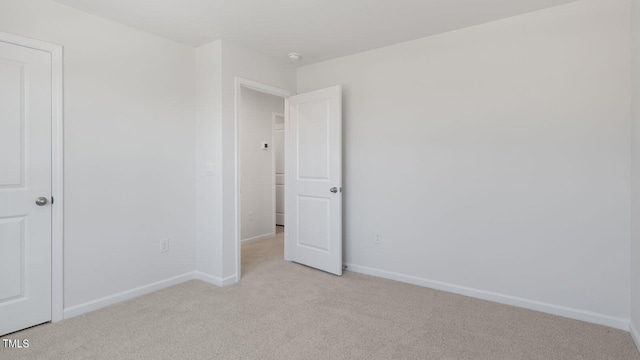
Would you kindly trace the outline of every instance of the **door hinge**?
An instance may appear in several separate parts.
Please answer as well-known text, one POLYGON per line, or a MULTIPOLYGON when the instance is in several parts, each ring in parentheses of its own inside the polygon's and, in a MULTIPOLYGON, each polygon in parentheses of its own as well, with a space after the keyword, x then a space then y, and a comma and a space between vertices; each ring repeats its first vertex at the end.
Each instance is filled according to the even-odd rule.
POLYGON ((51 205, 55 204, 54 203, 54 198, 52 195, 51 200, 51 205))

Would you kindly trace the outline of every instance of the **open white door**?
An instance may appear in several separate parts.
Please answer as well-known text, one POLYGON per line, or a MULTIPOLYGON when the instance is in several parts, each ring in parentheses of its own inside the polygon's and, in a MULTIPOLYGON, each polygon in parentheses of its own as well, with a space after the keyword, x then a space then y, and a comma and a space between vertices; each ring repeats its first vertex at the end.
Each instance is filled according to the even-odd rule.
POLYGON ((52 215, 51 206, 52 180, 51 171, 52 163, 51 133, 52 129, 52 61, 50 53, 0 41, 0 336, 51 320, 51 265, 52 215))
POLYGON ((286 196, 285 259, 296 262, 338 275, 342 275, 342 212, 341 135, 342 120, 341 115, 341 86, 328 88, 290 97, 285 101, 285 112, 286 132, 285 137, 286 159, 286 196))

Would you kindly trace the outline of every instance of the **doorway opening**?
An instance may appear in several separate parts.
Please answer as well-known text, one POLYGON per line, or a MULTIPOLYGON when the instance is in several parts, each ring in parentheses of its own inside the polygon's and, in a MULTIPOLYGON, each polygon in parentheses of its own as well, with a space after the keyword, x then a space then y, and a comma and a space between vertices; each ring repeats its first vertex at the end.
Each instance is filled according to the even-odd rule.
POLYGON ((285 220, 284 199, 284 153, 285 125, 284 112, 285 98, 293 94, 287 91, 243 79, 236 79, 236 132, 237 136, 236 169, 237 190, 236 199, 237 218, 236 239, 237 252, 236 266, 237 282, 242 277, 242 245, 278 237, 283 240, 285 220))
MULTIPOLYGON (((244 138, 256 129, 241 124, 241 118, 252 112, 244 108, 248 100, 245 89, 273 95, 284 101, 284 125, 286 176, 284 247, 282 251, 285 260, 295 262, 337 275, 342 275, 342 140, 342 89, 339 85, 295 95, 286 91, 251 81, 236 78, 235 147, 235 206, 236 282, 240 281, 242 274, 242 239, 257 241, 260 237, 270 238, 270 234, 248 236, 247 229, 243 232, 242 225, 257 220, 258 216, 242 199, 251 197, 253 189, 268 189, 263 194, 271 192, 269 214, 262 219, 273 229, 275 225, 275 173, 272 166, 269 172, 273 180, 270 184, 265 176, 262 186, 257 179, 245 173, 254 170, 250 165, 261 167, 258 162, 253 161, 246 151, 266 151, 273 146, 257 137, 244 138)), ((274 162, 273 153, 271 157, 263 156, 263 163, 268 163, 269 157, 274 162)))

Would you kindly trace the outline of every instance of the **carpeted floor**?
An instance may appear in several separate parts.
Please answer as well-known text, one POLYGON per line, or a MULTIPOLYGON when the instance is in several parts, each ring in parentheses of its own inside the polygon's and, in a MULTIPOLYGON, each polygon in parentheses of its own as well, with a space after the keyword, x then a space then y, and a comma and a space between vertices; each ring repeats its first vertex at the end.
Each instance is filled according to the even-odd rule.
POLYGON ((640 359, 629 333, 605 327, 415 286, 348 272, 338 277, 282 260, 283 248, 282 233, 275 238, 243 246, 243 281, 239 284, 222 288, 198 281, 191 281, 75 318, 32 328, 4 337, 14 339, 29 339, 28 349, 4 349, 0 343, 0 359, 315 359, 510 359, 578 359, 611 360, 640 359))

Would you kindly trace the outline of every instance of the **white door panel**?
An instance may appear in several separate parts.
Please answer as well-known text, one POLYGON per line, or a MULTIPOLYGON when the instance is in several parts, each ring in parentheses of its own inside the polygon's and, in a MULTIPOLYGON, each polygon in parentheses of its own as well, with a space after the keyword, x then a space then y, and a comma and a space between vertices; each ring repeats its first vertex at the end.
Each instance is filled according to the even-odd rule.
POLYGON ((21 89, 23 85, 24 68, 23 64, 10 61, 6 59, 0 59, 0 95, 0 116, 3 120, 0 123, 0 153, 5 155, 0 157, 0 186, 4 187, 17 186, 21 186, 24 175, 23 148, 24 143, 22 133, 22 128, 24 123, 22 115, 23 109, 23 95, 21 89))
POLYGON ((275 173, 277 174, 284 175, 285 171, 284 162, 284 124, 276 124, 274 127, 274 148, 276 160, 275 167, 275 173))
POLYGON ((342 275, 342 240, 341 145, 341 87, 334 87, 294 96, 288 99, 285 106, 286 130, 286 163, 287 173, 285 200, 287 215, 287 227, 285 231, 285 243, 287 259, 339 275, 342 275))
MULTIPOLYGON (((274 131, 273 138, 275 157, 276 205, 276 212, 275 216, 276 220, 276 225, 285 225, 285 205, 284 201, 285 187, 285 173, 284 140, 285 133, 284 132, 284 124, 282 119, 282 123, 278 123, 274 124, 274 131)), ((277 115, 276 119, 280 117, 277 115)))
POLYGON ((51 54, 44 52, 0 41, 0 282, 0 335, 15 331, 51 320, 51 117, 52 113, 51 92, 51 54), (35 205, 35 199, 44 196, 49 202, 43 206, 35 205))
POLYGON ((331 108, 330 103, 330 99, 320 99, 315 101, 301 102, 297 107, 298 126, 297 131, 298 140, 297 145, 297 153, 298 157, 297 170, 297 175, 299 179, 319 180, 329 180, 330 176, 330 136, 329 132, 331 119, 329 115, 331 108))
POLYGON ((0 235, 2 250, 0 253, 0 262, 3 276, 0 276, 0 299, 5 300, 17 298, 21 295, 22 291, 23 270, 24 232, 24 216, 13 217, 0 219, 0 235))

